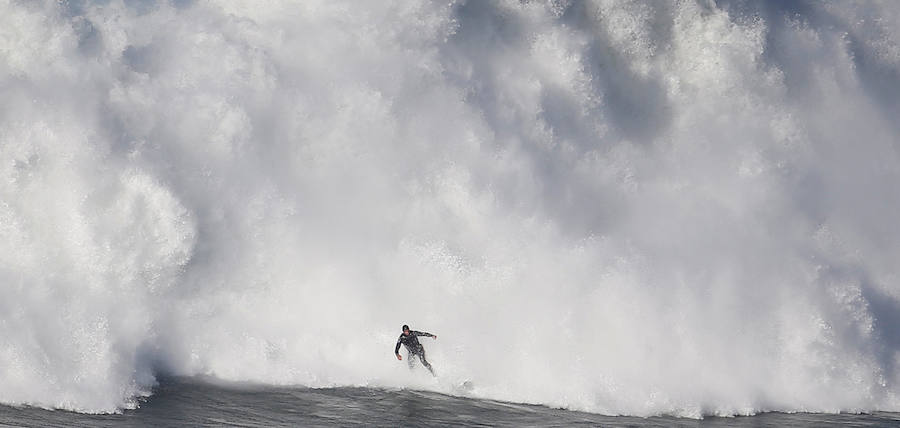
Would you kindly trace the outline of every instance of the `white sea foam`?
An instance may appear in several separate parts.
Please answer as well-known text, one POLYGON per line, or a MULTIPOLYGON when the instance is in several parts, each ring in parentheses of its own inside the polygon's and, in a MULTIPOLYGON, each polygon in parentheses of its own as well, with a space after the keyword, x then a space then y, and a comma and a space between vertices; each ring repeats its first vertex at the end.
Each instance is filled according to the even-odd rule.
POLYGON ((768 410, 821 411, 900 410, 900 157, 900 4, 891 1, 808 4, 730 1, 464 2, 386 2, 26 1, 0 1, 0 402, 98 412, 125 409, 150 392, 158 375, 211 375, 222 379, 314 386, 422 387, 451 392, 465 379, 475 386, 465 394, 613 414, 732 415, 768 410), (441 378, 435 382, 392 357, 394 342, 403 323, 440 335, 424 344, 441 378))

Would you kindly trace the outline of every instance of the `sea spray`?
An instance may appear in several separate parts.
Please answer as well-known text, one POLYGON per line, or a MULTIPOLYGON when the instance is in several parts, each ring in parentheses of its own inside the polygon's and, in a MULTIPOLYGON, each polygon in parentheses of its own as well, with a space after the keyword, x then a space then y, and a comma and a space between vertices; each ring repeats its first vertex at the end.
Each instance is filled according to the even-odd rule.
POLYGON ((900 8, 892 2, 807 4, 774 2, 378 2, 20 2, 0 1, 0 370, 0 402, 107 413, 136 405, 162 375, 210 375, 221 379, 319 387, 353 385, 428 388, 443 392, 468 379, 474 396, 614 414, 734 415, 770 410, 831 411, 898 410, 898 215, 900 211, 897 104, 900 76, 900 8), (440 335, 424 342, 440 379, 424 381, 391 354, 402 323, 440 335))

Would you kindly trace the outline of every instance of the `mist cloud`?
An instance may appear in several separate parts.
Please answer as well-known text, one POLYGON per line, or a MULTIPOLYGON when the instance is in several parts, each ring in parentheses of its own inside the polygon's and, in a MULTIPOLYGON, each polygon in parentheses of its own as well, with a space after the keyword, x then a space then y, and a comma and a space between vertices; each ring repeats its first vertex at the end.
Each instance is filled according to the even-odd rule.
POLYGON ((416 3, 121 1, 0 2, 0 310, 0 402, 108 413, 136 405, 162 375, 210 375, 225 379, 319 387, 341 385, 431 388, 450 393, 455 380, 472 379, 475 396, 615 414, 745 414, 768 410, 803 411, 898 410, 898 217, 900 206, 897 112, 900 68, 900 9, 891 2, 792 3, 778 2, 482 2, 416 3), (441 336, 425 346, 443 381, 431 386, 398 365, 389 352, 403 323, 441 336))

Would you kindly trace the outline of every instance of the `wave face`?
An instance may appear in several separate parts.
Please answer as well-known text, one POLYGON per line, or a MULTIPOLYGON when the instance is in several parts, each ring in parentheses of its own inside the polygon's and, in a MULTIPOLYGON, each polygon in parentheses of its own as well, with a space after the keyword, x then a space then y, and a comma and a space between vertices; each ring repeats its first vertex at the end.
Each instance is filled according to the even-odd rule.
POLYGON ((0 0, 0 373, 0 402, 107 413, 135 406, 160 376, 202 375, 231 380, 318 387, 350 385, 444 389, 463 378, 473 381, 473 396, 613 414, 690 416, 748 414, 769 410, 826 412, 900 409, 900 106, 900 5, 893 1, 837 2, 728 1, 464 2, 146 2, 134 0, 39 2, 0 0), (403 323, 440 335, 424 342, 441 379, 430 384, 393 357, 392 347, 403 323))

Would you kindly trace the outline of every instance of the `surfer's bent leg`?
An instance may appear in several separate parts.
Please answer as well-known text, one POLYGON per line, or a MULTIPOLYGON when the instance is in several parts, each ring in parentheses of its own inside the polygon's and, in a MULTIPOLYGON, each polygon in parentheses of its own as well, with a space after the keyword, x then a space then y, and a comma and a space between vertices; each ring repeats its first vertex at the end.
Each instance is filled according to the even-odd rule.
POLYGON ((436 376, 432 367, 428 361, 426 359, 424 347, 422 348, 421 348, 419 352, 419 356, 424 366, 430 371, 433 376, 436 376))
POLYGON ((415 362, 414 358, 416 355, 417 354, 411 351, 408 354, 407 359, 409 368, 411 371, 414 367, 414 362, 415 362))

